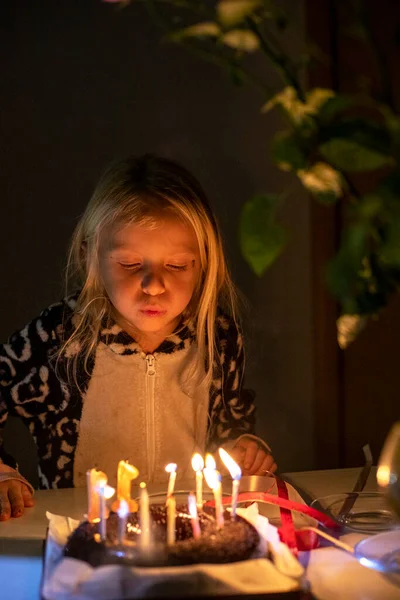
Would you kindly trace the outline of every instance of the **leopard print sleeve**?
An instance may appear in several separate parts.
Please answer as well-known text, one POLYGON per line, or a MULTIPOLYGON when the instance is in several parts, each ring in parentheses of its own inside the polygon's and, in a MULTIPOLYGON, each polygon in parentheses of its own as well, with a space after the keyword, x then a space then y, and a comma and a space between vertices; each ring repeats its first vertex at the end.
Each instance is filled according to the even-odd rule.
MULTIPOLYGON (((21 417, 29 427, 31 421, 41 414, 45 413, 50 403, 54 406, 54 397, 63 398, 60 387, 62 385, 56 376, 54 369, 49 368, 49 361, 58 348, 62 338, 62 325, 66 311, 72 312, 68 303, 63 301, 46 309, 21 330, 13 334, 5 344, 0 345, 0 428, 4 428, 7 419, 9 415, 21 417)), ((5 452, 0 435, 0 460, 15 468, 15 460, 5 452)))
POLYGON ((210 408, 209 412, 210 422, 207 446, 208 451, 213 452, 219 446, 244 434, 254 434, 255 422, 255 416, 254 391, 243 388, 244 374, 244 357, 243 338, 234 321, 224 315, 218 315, 217 320, 217 341, 218 355, 214 365, 214 375, 210 392, 210 408))

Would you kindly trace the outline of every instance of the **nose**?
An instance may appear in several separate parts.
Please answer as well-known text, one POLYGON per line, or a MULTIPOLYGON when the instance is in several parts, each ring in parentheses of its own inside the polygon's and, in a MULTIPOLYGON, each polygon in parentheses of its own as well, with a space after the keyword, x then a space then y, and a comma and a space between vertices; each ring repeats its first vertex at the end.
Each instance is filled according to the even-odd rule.
POLYGON ((156 296, 161 294, 165 291, 165 287, 163 279, 160 274, 153 269, 149 268, 146 271, 143 277, 141 285, 143 292, 147 294, 152 296, 156 296))

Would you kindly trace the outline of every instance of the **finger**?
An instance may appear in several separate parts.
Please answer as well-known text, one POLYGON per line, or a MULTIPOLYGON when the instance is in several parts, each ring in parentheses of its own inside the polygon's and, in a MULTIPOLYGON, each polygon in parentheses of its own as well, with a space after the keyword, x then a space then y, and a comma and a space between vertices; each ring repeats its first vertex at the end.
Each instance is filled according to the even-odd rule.
POLYGON ((251 475, 256 474, 258 473, 266 459, 266 453, 264 449, 260 448, 259 448, 256 455, 253 463, 250 469, 249 470, 251 475))
POLYGON ((3 490, 0 494, 0 521, 4 521, 9 519, 11 515, 11 508, 7 492, 3 490))
POLYGON ((8 493, 9 501, 11 508, 11 513, 13 517, 19 517, 23 514, 24 510, 24 502, 21 489, 21 485, 19 482, 18 484, 10 485, 8 493))
POLYGON ((34 506, 34 499, 31 492, 29 490, 26 485, 22 484, 22 496, 25 508, 26 507, 30 507, 34 506))
POLYGON ((246 449, 246 453, 244 461, 244 467, 246 471, 250 471, 251 470, 258 451, 259 446, 258 445, 255 441, 249 441, 247 444, 246 449))
POLYGON ((271 474, 271 475, 277 470, 277 466, 272 455, 271 454, 267 454, 264 460, 257 473, 257 475, 263 475, 263 476, 271 474))

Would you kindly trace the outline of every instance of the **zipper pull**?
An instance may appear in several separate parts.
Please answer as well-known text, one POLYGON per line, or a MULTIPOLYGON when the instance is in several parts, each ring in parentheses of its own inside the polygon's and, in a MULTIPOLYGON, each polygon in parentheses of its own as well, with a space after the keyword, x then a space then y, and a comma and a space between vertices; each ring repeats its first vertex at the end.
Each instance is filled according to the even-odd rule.
POLYGON ((156 374, 154 362, 155 360, 153 355, 149 354, 150 355, 146 355, 147 367, 146 374, 152 376, 156 374))

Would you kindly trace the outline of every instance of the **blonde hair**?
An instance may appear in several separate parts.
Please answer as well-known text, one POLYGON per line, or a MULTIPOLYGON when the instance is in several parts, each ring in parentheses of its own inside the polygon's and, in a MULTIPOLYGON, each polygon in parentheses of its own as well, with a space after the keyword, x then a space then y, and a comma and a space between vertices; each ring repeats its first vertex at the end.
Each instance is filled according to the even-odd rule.
POLYGON ((99 247, 102 236, 110 227, 117 228, 133 223, 152 223, 162 211, 171 211, 194 229, 200 252, 200 276, 191 300, 184 314, 184 323, 194 328, 198 347, 198 365, 206 365, 205 383, 210 383, 215 355, 216 314, 218 306, 237 321, 237 293, 226 264, 220 232, 214 215, 203 190, 198 181, 184 168, 174 161, 152 155, 147 155, 137 158, 128 158, 114 163, 103 174, 74 232, 70 247, 67 268, 67 294, 72 288, 80 290, 73 316, 74 332, 63 344, 59 354, 71 359, 73 376, 77 383, 77 361, 82 358, 85 370, 94 354, 101 329, 112 322, 112 307, 99 274, 99 247))

